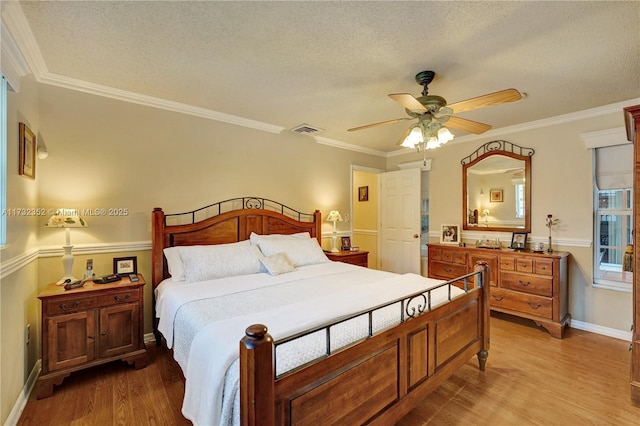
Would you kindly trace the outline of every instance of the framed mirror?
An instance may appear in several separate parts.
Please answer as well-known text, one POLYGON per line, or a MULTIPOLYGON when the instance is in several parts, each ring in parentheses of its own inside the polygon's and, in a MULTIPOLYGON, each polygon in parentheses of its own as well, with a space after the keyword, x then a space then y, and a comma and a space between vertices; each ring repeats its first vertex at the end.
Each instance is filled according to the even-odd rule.
POLYGON ((497 140, 486 143, 469 156, 462 160, 463 184, 463 229, 468 230, 498 231, 527 233, 531 231, 530 227, 531 199, 531 158, 535 151, 530 148, 524 148, 503 140, 497 140))

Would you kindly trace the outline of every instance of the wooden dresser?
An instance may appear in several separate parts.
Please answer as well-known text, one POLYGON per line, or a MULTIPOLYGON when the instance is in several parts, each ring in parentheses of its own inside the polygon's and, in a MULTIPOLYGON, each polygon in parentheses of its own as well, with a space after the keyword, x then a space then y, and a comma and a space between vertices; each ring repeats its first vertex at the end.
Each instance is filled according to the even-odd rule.
POLYGON ((562 338, 562 333, 570 318, 568 310, 568 271, 567 267, 569 253, 564 252, 544 253, 536 253, 529 251, 518 251, 452 246, 440 244, 428 244, 428 277, 448 280, 473 271, 473 266, 479 261, 484 261, 490 266, 491 310, 505 313, 533 320, 537 324, 545 328, 553 337, 562 338))
POLYGON ((38 297, 42 302, 42 372, 37 382, 36 393, 38 400, 52 395, 54 386, 62 383, 65 378, 75 371, 116 360, 123 360, 135 365, 136 370, 147 365, 147 354, 143 339, 143 294, 144 278, 138 274, 139 280, 132 283, 128 276, 119 281, 107 284, 98 284, 88 281, 80 288, 68 290, 54 283, 47 286, 38 297))
POLYGON ((352 264, 365 267, 368 267, 368 251, 342 251, 338 252, 324 252, 330 260, 335 261, 352 264))

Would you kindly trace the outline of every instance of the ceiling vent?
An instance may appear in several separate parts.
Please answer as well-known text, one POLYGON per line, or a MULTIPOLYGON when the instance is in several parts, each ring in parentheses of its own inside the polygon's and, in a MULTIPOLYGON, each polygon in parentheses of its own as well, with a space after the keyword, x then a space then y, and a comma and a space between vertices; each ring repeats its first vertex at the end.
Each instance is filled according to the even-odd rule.
POLYGON ((310 135, 318 133, 323 131, 324 129, 319 128, 308 124, 302 124, 300 125, 295 127, 291 129, 291 131, 297 133, 310 135))

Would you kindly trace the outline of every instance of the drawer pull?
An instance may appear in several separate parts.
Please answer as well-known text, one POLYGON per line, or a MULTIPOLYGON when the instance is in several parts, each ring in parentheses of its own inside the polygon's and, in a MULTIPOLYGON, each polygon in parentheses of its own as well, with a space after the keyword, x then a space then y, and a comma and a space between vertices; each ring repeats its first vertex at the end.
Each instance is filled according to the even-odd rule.
POLYGON ((502 301, 504 298, 504 296, 498 296, 492 295, 492 299, 493 298, 497 301, 502 301))
POLYGON ((60 309, 65 311, 72 310, 76 308, 80 305, 80 303, 79 301, 75 301, 72 305, 68 307, 65 303, 60 304, 60 309))
POLYGON ((114 298, 117 302, 124 302, 128 300, 130 298, 130 294, 126 294, 124 298, 120 298, 120 296, 119 295, 115 295, 114 298))
POLYGON ((532 283, 528 281, 527 283, 526 281, 526 283, 521 280, 518 280, 518 283, 521 285, 526 287, 530 285, 532 283))
POLYGON ((534 306, 534 304, 530 302, 527 302, 528 305, 533 309, 539 309, 541 306, 541 304, 538 304, 534 306))
POLYGON ((444 271, 448 273, 451 273, 452 271, 452 269, 450 268, 444 268, 444 271))
POLYGON ((95 339, 95 336, 93 335, 88 335, 87 337, 90 339, 95 339))

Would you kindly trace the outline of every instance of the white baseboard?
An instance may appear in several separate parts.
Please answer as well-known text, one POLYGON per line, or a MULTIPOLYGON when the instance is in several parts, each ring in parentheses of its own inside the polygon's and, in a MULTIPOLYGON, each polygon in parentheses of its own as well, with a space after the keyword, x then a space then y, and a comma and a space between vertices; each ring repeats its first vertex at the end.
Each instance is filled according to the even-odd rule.
POLYGON ((34 387, 41 370, 41 360, 39 359, 34 366, 22 390, 4 425, 7 426, 13 426, 17 424, 29 398, 29 396, 34 387))
POLYGON ((571 319, 569 325, 572 328, 578 329, 603 335, 614 338, 631 342, 632 335, 631 331, 624 331, 601 326, 580 321, 571 319))

